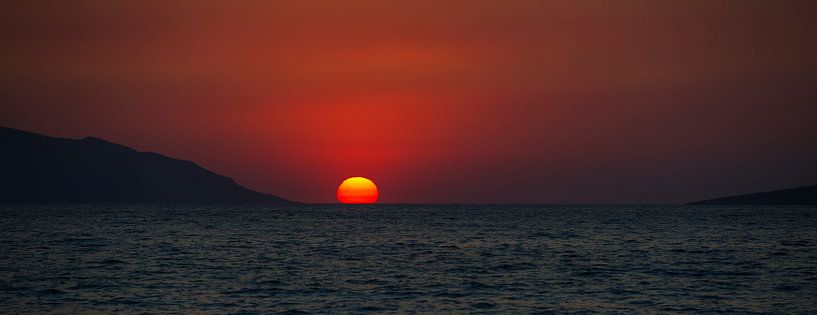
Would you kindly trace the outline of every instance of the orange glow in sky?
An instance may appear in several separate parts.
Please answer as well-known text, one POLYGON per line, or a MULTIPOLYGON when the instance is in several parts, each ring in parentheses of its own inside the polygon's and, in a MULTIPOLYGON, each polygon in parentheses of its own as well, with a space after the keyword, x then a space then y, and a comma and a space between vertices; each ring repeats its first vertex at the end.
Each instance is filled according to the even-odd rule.
POLYGON ((501 3, 494 0, 328 1, 127 1, 87 0, 83 1, 5 1, 0 7, 2 54, 0 61, 0 126, 69 138, 97 137, 138 149, 193 162, 253 190, 307 203, 334 203, 331 192, 349 174, 364 174, 389 190, 380 203, 679 203, 741 193, 809 185, 817 182, 815 133, 817 65, 817 1, 800 0, 686 1, 622 1, 518 0, 501 3))
POLYGON ((379 196, 378 187, 370 180, 363 177, 351 177, 343 181, 339 186, 337 192, 337 198, 341 203, 350 204, 367 204, 376 202, 379 196))

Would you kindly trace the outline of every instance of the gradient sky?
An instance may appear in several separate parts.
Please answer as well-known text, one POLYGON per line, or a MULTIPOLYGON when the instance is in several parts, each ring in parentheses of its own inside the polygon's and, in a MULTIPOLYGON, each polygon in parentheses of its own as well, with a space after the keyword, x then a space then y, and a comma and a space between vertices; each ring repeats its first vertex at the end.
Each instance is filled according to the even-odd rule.
POLYGON ((256 190, 306 202, 335 202, 335 188, 347 176, 366 176, 380 186, 381 202, 668 203, 817 183, 817 1, 465 1, 99 1, 20 1, 3 3, 0 12, 0 125, 64 137, 96 136, 143 150, 194 161, 256 190))

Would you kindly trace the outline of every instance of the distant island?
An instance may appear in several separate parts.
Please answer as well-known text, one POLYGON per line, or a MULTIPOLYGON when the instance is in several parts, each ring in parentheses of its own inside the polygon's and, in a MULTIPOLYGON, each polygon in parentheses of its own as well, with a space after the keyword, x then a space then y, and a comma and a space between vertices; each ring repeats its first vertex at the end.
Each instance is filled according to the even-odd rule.
POLYGON ((77 140, 52 137, 16 129, 0 127, 0 203, 143 203, 198 204, 282 204, 290 202, 279 197, 253 191, 239 185, 231 179, 205 169, 190 161, 180 160, 149 152, 139 152, 128 147, 92 137, 77 140))
POLYGON ((724 205, 728 204, 741 205, 817 205, 817 185, 812 185, 795 188, 747 194, 718 198, 694 202, 690 204, 708 205, 724 205))

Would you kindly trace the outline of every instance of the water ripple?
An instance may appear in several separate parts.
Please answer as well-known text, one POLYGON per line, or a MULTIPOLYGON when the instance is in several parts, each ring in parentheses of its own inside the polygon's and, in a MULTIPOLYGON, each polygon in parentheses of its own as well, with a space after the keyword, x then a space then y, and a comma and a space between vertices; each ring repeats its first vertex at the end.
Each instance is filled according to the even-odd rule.
POLYGON ((730 313, 817 313, 817 209, 810 207, 761 207, 489 206, 413 206, 385 205, 377 206, 307 206, 270 208, 55 206, 0 207, 0 313, 85 313, 89 312, 168 313, 390 313, 397 312, 559 313, 707 312, 730 313))

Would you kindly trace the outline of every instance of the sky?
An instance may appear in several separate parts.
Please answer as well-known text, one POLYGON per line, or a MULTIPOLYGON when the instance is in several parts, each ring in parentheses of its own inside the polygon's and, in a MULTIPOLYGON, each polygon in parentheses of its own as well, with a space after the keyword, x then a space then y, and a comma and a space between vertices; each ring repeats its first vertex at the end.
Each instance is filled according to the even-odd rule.
POLYGON ((485 1, 481 0, 343 1, 99 1, 19 1, 0 4, 0 125, 63 137, 95 136, 133 147, 195 162, 255 190, 305 202, 336 202, 335 189, 344 178, 364 175, 380 187, 380 203, 675 203, 817 183, 817 1, 625 1, 485 1))

